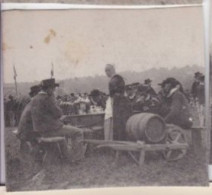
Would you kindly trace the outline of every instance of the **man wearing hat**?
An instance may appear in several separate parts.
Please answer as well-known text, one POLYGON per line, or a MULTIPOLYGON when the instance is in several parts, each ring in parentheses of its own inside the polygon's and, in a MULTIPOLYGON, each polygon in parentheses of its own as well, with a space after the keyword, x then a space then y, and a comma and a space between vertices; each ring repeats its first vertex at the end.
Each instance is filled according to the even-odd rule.
MULTIPOLYGON (((21 115, 20 120, 18 126, 18 131, 17 136, 21 141, 21 148, 25 142, 28 141, 33 145, 35 141, 34 139, 32 119, 31 112, 31 100, 25 107, 21 115)), ((40 86, 39 85, 35 85, 30 88, 29 96, 30 94, 31 99, 36 95, 37 95, 40 90, 40 86)))
POLYGON ((165 117, 165 121, 168 123, 174 124, 186 129, 191 127, 193 123, 192 124, 191 112, 190 114, 189 104, 187 99, 183 93, 181 88, 182 88, 179 82, 174 78, 168 78, 164 81, 163 82, 163 87, 165 94, 167 102, 168 108, 169 106, 169 110, 165 117))
POLYGON ((152 87, 151 85, 152 81, 152 80, 148 78, 149 79, 145 79, 144 83, 144 87, 145 85, 147 87, 147 91, 146 92, 152 96, 156 96, 156 92, 155 91, 152 87))
POLYGON ((31 106, 32 106, 31 112, 32 114, 33 130, 43 137, 47 137, 64 136, 71 138, 72 142, 73 149, 71 152, 73 153, 72 157, 66 150, 62 151, 67 159, 72 161, 74 160, 78 160, 83 157, 84 153, 83 148, 82 138, 83 134, 81 130, 81 129, 68 125, 64 125, 61 119, 62 115, 62 112, 59 106, 57 105, 55 96, 54 95, 55 88, 59 86, 59 84, 55 83, 55 79, 46 79, 41 82, 41 90, 32 100, 31 106), (68 158, 71 157, 72 159, 68 158))
POLYGON ((39 85, 35 85, 31 87, 30 90, 29 95, 31 98, 38 94, 41 89, 41 86, 39 85))
POLYGON ((101 107, 103 109, 105 109, 106 103, 106 102, 103 95, 98 89, 93 89, 95 90, 92 90, 89 96, 92 107, 93 106, 101 107))
POLYGON ((191 91, 194 101, 196 101, 197 97, 197 92, 198 94, 197 89, 200 83, 200 77, 203 75, 199 72, 195 72, 194 75, 194 81, 192 85, 191 91))

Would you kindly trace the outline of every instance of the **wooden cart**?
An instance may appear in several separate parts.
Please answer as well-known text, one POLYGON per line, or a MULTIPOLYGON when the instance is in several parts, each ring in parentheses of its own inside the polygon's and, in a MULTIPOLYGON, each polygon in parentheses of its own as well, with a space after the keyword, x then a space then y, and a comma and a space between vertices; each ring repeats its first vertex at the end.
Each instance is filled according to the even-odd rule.
MULTIPOLYGON (((146 139, 130 141, 105 141, 103 137, 96 139, 94 135, 91 139, 85 139, 83 143, 95 145, 97 149, 98 148, 108 148, 112 149, 116 151, 116 155, 115 159, 116 161, 121 151, 127 151, 137 165, 142 165, 144 161, 146 152, 151 151, 158 151, 162 153, 164 157, 167 161, 172 161, 180 159, 186 154, 189 145, 188 144, 184 131, 180 128, 174 125, 166 125, 163 120, 158 116, 153 114, 147 113, 149 114, 138 114, 132 117, 128 120, 127 125, 128 130, 131 129, 128 133, 135 136, 135 137, 139 136, 136 128, 145 128, 150 122, 154 123, 157 127, 159 134, 155 134, 154 140, 150 140, 153 142, 148 142, 146 139), (159 121, 154 121, 155 117, 161 121, 161 127, 159 121), (163 132, 163 136, 160 136, 163 132)), ((103 135, 104 113, 96 114, 77 115, 67 116, 66 123, 82 128, 88 128, 93 130, 94 134, 97 132, 102 132, 102 136, 103 135)))

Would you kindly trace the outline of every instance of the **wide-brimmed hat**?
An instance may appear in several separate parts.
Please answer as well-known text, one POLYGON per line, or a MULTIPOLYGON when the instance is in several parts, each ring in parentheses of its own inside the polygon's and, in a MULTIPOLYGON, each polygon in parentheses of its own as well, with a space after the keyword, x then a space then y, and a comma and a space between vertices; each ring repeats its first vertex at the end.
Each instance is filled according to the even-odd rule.
POLYGON ((148 78, 149 79, 145 79, 144 82, 144 84, 148 84, 152 82, 152 80, 148 78))
POLYGON ((30 96, 34 94, 36 94, 41 90, 41 86, 39 85, 35 85, 31 87, 30 90, 29 94, 30 96))
POLYGON ((51 79, 46 79, 41 81, 41 87, 59 87, 59 84, 57 83, 55 83, 55 79, 53 78, 51 79))
POLYGON ((95 97, 100 95, 100 91, 97 89, 95 89, 91 91, 90 95, 91 97, 95 97))
POLYGON ((199 77, 203 74, 199 72, 195 72, 194 75, 195 77, 199 77))
POLYGON ((171 84, 172 87, 174 87, 180 83, 177 81, 178 80, 172 77, 170 77, 166 79, 161 83, 161 86, 165 86, 165 84, 171 84))
POLYGON ((159 86, 164 87, 165 83, 165 80, 164 80, 160 83, 158 83, 159 86))

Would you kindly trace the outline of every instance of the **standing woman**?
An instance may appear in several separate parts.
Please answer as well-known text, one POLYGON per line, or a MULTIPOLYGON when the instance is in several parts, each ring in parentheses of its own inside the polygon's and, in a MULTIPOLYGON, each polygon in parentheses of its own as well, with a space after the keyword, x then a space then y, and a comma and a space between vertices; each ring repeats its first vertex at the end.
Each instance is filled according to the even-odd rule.
POLYGON ((109 97, 106 103, 105 115, 105 119, 104 130, 105 140, 126 140, 126 122, 129 117, 131 114, 131 107, 128 99, 124 96, 125 90, 125 84, 124 80, 120 75, 116 74, 115 68, 112 64, 107 64, 105 69, 106 75, 110 78, 109 85, 109 97))

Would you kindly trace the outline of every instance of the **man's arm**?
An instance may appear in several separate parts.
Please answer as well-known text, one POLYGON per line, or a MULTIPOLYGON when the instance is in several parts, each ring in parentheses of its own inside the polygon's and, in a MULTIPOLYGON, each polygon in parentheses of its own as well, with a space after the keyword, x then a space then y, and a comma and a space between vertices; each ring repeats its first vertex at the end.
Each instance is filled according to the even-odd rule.
POLYGON ((53 116, 53 117, 57 119, 61 117, 62 115, 62 111, 59 106, 58 106, 54 97, 51 97, 46 99, 46 104, 47 112, 53 116))

